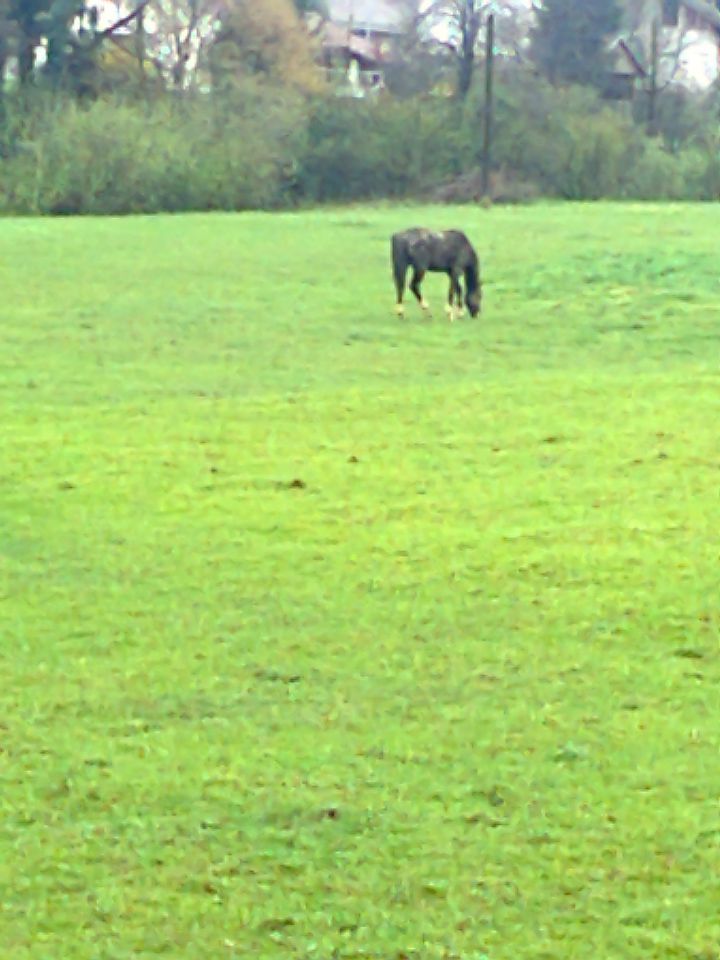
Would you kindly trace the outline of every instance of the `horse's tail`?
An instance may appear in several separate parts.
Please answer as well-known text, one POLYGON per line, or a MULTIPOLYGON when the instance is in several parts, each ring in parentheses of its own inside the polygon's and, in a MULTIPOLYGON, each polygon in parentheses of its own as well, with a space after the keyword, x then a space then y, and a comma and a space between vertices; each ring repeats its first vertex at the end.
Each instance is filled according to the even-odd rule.
POLYGON ((399 299, 402 295, 409 262, 406 237, 396 234, 391 237, 393 275, 399 299))

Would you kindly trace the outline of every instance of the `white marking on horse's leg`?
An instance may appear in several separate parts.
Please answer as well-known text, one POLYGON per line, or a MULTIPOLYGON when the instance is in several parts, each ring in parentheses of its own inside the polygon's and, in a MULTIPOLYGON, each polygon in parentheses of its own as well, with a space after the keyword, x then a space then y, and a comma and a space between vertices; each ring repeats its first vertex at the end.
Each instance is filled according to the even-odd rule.
POLYGON ((404 315, 404 308, 403 304, 397 304, 395 310, 397 316, 402 318, 404 315))
POLYGON ((430 306, 429 302, 422 298, 420 302, 420 306, 423 311, 425 312, 429 312, 430 310, 430 306))
POLYGON ((448 320, 452 323, 454 320, 454 308, 452 304, 447 304, 445 308, 446 314, 447 312, 448 320))

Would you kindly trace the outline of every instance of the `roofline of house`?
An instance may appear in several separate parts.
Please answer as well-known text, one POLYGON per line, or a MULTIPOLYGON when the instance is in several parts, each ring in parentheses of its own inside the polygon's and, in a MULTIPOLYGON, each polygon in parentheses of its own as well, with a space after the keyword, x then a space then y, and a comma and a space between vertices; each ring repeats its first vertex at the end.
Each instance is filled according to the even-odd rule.
POLYGON ((404 32, 402 26, 393 26, 385 24, 381 26, 367 21, 362 21, 344 18, 346 19, 333 19, 331 22, 348 30, 365 30, 377 34, 400 35, 404 32))
POLYGON ((700 15, 712 26, 720 32, 720 12, 715 5, 705 0, 682 0, 682 6, 700 15))
POLYGON ((648 76, 646 69, 642 65, 636 56, 624 40, 620 39, 618 42, 617 46, 621 48, 623 52, 627 57, 638 75, 644 78, 648 76))

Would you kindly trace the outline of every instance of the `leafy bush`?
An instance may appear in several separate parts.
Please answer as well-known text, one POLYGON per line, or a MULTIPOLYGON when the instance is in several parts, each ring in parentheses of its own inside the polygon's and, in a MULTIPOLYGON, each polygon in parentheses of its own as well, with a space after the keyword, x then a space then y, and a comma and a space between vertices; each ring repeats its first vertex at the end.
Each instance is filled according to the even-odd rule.
MULTIPOLYGON (((537 184, 543 193, 556 194, 560 192, 560 170, 571 148, 571 140, 567 125, 567 112, 560 103, 561 93, 539 78, 529 78, 523 71, 499 71, 494 114, 493 160, 496 167, 515 171, 518 177, 537 184)), ((481 146, 480 132, 482 121, 483 102, 480 89, 476 88, 472 93, 467 106, 465 124, 477 130, 473 151, 475 163, 479 161, 481 146)))
MULTIPOLYGON (((266 81, 234 76, 212 93, 173 95, 163 90, 150 100, 103 98, 86 104, 45 94, 7 96, 8 114, 0 140, 0 211, 31 213, 114 213, 283 207, 305 202, 337 202, 381 198, 430 197, 446 202, 477 202, 483 194, 477 173, 482 153, 482 88, 478 85, 463 104, 442 96, 416 96, 403 100, 385 93, 377 100, 358 100, 329 96, 309 97, 266 81)), ((521 202, 540 195, 579 199, 607 197, 710 200, 720 198, 720 140, 716 132, 717 95, 673 95, 659 112, 662 129, 658 138, 649 138, 625 106, 609 106, 592 90, 577 87, 557 88, 520 68, 501 65, 497 76, 490 198, 500 202, 521 202), (692 116, 682 118, 681 105, 692 107, 692 116)))
MULTIPOLYGON (((593 90, 577 87, 557 88, 539 78, 530 76, 523 70, 513 69, 499 73, 495 110, 493 158, 496 167, 513 171, 516 179, 534 184, 543 194, 575 199, 594 199, 604 196, 620 195, 625 170, 642 151, 642 134, 625 116, 604 104, 593 90)), ((468 106, 469 119, 478 130, 483 106, 482 99, 476 90, 468 106)), ((479 159, 480 137, 476 136, 475 156, 479 159)))
POLYGON ((342 200, 405 196, 418 192, 461 170, 463 159, 461 145, 462 133, 458 132, 454 105, 445 100, 434 99, 407 101, 384 100, 379 102, 330 98, 316 102, 309 126, 309 147, 302 166, 301 183, 305 197, 315 201, 342 200))
POLYGON ((668 152, 659 140, 649 139, 644 146, 643 152, 628 171, 624 193, 628 197, 636 199, 651 200, 679 199, 687 195, 687 185, 683 176, 682 166, 677 156, 668 152))
POLYGON ((0 204, 7 210, 34 213, 90 213, 95 214, 270 207, 289 202, 298 160, 304 149, 305 123, 299 99, 249 83, 230 100, 176 101, 168 98, 149 104, 131 104, 102 99, 85 106, 68 99, 34 108, 15 127, 8 158, 0 166, 0 204))
POLYGON ((705 138, 681 154, 678 159, 682 177, 685 185, 685 191, 683 195, 690 199, 705 200, 720 200, 720 139, 716 133, 705 138))
POLYGON ((618 196, 622 191, 622 184, 626 171, 642 153, 643 144, 632 124, 623 120, 608 108, 599 112, 572 116, 567 124, 571 142, 569 153, 559 170, 560 181, 558 193, 569 199, 599 199, 603 197, 618 196))

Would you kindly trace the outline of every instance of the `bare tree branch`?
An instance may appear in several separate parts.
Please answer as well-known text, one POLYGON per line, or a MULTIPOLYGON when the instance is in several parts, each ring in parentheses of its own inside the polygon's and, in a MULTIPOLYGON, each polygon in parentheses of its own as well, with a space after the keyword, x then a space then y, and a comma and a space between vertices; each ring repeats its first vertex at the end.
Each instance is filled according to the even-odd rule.
POLYGON ((149 5, 150 0, 141 0, 134 10, 97 34, 99 38, 104 39, 112 36, 113 34, 127 26, 139 17, 149 5))

